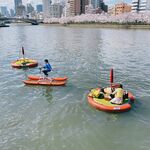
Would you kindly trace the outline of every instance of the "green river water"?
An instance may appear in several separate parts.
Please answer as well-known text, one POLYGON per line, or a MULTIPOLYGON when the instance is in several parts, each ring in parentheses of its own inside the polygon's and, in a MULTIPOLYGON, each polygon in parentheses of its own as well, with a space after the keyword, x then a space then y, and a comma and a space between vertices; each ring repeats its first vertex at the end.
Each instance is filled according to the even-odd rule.
POLYGON ((0 150, 108 150, 112 149, 117 150, 150 150, 150 76, 150 45, 150 30, 107 29, 101 28, 76 28, 48 26, 42 25, 37 26, 25 25, 12 25, 8 28, 0 28, 0 118, 0 150), (115 82, 124 84, 124 88, 132 92, 135 96, 136 100, 132 108, 129 112, 118 114, 108 113, 96 110, 87 104, 87 95, 90 89, 100 86, 107 86, 109 83, 109 75, 110 68, 114 69, 115 82), (48 58, 54 70, 49 75, 53 77, 58 76, 68 76, 68 81, 66 86, 60 87, 32 86, 27 86, 23 84, 22 80, 24 80, 28 74, 39 74, 39 68, 34 68, 26 70, 12 68, 10 63, 18 58, 22 46, 24 45, 26 57, 36 59, 42 65, 45 58, 48 58))

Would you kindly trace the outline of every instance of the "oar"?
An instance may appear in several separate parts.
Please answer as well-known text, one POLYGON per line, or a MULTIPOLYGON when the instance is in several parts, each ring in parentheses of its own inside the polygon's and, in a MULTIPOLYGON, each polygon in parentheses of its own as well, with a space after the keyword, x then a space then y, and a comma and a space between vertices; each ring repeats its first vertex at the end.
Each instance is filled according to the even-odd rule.
POLYGON ((22 47, 22 51, 23 61, 25 62, 22 63, 25 68, 26 66, 25 57, 25 53, 23 45, 22 47))
POLYGON ((25 55, 24 57, 25 54, 24 51, 24 47, 22 45, 22 54, 24 59, 25 59, 25 55))
POLYGON ((114 78, 113 80, 114 75, 113 70, 112 68, 110 71, 110 86, 112 87, 113 82, 114 78))

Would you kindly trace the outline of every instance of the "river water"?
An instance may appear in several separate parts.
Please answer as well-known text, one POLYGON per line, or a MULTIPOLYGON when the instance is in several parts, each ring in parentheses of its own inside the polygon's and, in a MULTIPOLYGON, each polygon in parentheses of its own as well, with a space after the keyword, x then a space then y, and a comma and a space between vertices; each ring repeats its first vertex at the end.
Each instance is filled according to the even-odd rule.
POLYGON ((150 38, 150 30, 107 29, 99 28, 71 28, 67 27, 39 25, 40 26, 22 25, 12 25, 8 28, 0 28, 0 118, 0 150, 101 150, 106 150, 110 149, 121 150, 150 150, 150 86, 150 52, 149 48, 150 38), (109 84, 109 74, 110 68, 114 68, 115 82, 124 84, 124 88, 132 92, 135 96, 136 100, 132 108, 129 112, 118 114, 107 113, 93 109, 87 102, 87 94, 91 88, 99 86, 105 86, 109 84), (41 65, 44 59, 48 58, 53 68, 53 72, 50 73, 50 76, 68 76, 69 79, 67 85, 62 87, 25 86, 22 81, 25 79, 27 74, 39 74, 38 68, 24 70, 11 68, 10 63, 19 57, 21 46, 24 46, 25 50, 26 56, 30 58, 37 59, 41 65))

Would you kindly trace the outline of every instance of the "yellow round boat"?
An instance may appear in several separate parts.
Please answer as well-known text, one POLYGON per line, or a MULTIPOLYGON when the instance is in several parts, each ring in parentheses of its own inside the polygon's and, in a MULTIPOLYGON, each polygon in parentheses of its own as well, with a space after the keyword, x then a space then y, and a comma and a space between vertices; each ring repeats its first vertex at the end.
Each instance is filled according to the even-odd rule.
POLYGON ((36 60, 25 58, 21 58, 17 60, 12 62, 11 65, 12 67, 17 68, 31 67, 35 67, 38 66, 38 62, 36 60))

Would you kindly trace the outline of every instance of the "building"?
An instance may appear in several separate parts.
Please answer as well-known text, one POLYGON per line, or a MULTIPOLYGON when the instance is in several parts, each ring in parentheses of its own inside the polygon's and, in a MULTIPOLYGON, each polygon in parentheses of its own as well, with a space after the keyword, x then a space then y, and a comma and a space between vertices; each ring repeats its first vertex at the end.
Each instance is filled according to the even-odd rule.
POLYGON ((95 9, 95 13, 100 13, 104 11, 105 12, 109 11, 108 10, 108 6, 104 4, 106 3, 103 2, 103 0, 90 0, 90 4, 94 7, 92 8, 95 9))
POLYGON ((52 3, 51 0, 43 0, 43 8, 44 18, 46 18, 50 17, 50 15, 49 11, 51 3, 52 3))
POLYGON ((15 14, 17 10, 17 6, 22 5, 22 0, 14 0, 15 8, 15 14))
POLYGON ((88 4, 89 6, 89 0, 81 0, 80 3, 81 1, 80 6, 80 14, 85 14, 85 8, 88 4))
POLYGON ((132 12, 141 12, 150 11, 150 0, 132 0, 132 12))
POLYGON ((69 17, 70 15, 70 3, 66 2, 63 8, 63 16, 65 17, 69 17))
POLYGON ((94 10, 93 5, 89 4, 90 5, 86 5, 85 8, 85 14, 95 14, 95 8, 94 10))
POLYGON ((15 16, 15 13, 13 9, 10 9, 10 16, 13 17, 15 16))
POLYGON ((69 10, 70 16, 74 16, 82 14, 81 13, 81 4, 80 0, 69 0, 68 2, 70 5, 69 10))
POLYGON ((115 7, 109 7, 108 10, 108 14, 111 15, 115 15, 115 7))
POLYGON ((132 8, 132 12, 138 12, 139 10, 139 0, 132 0, 132 6, 131 10, 132 8))
POLYGON ((34 7, 29 3, 27 5, 27 14, 28 14, 34 11, 34 7))
POLYGON ((36 4, 36 10, 39 14, 39 12, 43 12, 43 5, 42 4, 38 4, 37 6, 36 4))
POLYGON ((8 17, 9 14, 6 6, 1 6, 0 8, 0 12, 2 16, 8 17))
POLYGON ((63 9, 62 5, 58 3, 59 4, 54 4, 50 5, 50 11, 49 9, 50 17, 53 18, 60 18, 62 14, 63 9))
POLYGON ((23 5, 19 5, 18 7, 17 5, 16 12, 16 16, 21 16, 22 17, 26 15, 26 13, 25 6, 23 5))
POLYGON ((106 4, 102 1, 101 0, 101 5, 100 6, 102 11, 107 12, 108 12, 108 5, 104 5, 106 4))
POLYGON ((114 9, 113 10, 113 15, 117 15, 128 12, 131 12, 131 6, 125 3, 120 3, 116 4, 114 9))
POLYGON ((102 4, 103 0, 91 0, 91 4, 92 4, 94 9, 102 7, 101 6, 101 2, 102 4))

